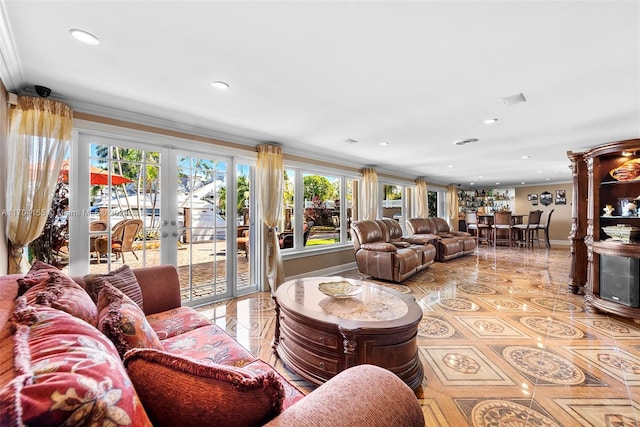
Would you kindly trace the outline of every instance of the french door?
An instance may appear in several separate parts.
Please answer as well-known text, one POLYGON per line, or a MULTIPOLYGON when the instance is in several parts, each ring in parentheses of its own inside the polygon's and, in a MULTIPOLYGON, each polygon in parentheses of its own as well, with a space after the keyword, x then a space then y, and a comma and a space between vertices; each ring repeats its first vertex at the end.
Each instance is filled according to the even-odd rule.
MULTIPOLYGON (((99 273, 114 270, 127 263, 132 268, 163 263, 176 265, 180 279, 183 304, 200 305, 256 290, 249 275, 250 260, 247 253, 236 251, 236 238, 240 230, 237 207, 238 193, 236 184, 238 172, 250 170, 236 166, 231 158, 140 141, 110 137, 80 132, 70 160, 70 259, 70 274, 99 273), (132 228, 127 236, 121 233, 124 224, 137 223, 138 229, 132 228)), ((248 188, 241 197, 247 198, 243 203, 244 208, 248 207, 248 188)))

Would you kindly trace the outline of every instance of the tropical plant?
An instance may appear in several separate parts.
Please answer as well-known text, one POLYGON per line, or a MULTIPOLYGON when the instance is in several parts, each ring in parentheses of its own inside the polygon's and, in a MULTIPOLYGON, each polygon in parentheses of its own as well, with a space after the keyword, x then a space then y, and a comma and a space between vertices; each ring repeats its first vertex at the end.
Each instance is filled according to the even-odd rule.
POLYGON ((61 181, 57 183, 52 202, 51 209, 49 209, 46 222, 41 235, 29 244, 29 248, 30 258, 39 260, 58 267, 63 267, 65 255, 61 254, 60 250, 68 244, 68 217, 69 197, 68 199, 69 188, 67 183, 61 181))

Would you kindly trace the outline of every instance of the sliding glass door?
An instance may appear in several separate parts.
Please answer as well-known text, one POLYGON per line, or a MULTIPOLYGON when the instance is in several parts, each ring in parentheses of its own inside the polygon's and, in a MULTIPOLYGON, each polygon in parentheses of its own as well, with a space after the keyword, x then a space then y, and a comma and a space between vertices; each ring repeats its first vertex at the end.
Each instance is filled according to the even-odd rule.
POLYGON ((252 243, 250 236, 250 165, 235 164, 231 158, 143 142, 81 132, 68 164, 70 181, 69 238, 70 274, 100 273, 114 270, 126 264, 132 268, 162 264, 174 264, 178 270, 183 304, 201 305, 256 290, 249 268, 252 243), (246 244, 240 245, 241 237, 246 237, 246 244))

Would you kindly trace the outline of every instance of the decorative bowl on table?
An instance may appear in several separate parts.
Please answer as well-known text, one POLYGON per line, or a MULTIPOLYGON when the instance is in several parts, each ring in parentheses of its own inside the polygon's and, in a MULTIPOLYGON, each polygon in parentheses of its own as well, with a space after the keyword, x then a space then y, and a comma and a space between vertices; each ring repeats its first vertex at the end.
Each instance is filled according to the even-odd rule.
POLYGON ((323 282, 318 285, 319 290, 324 293, 324 294, 334 298, 348 298, 357 295, 362 292, 362 286, 353 284, 350 282, 345 280, 341 280, 341 281, 323 282))

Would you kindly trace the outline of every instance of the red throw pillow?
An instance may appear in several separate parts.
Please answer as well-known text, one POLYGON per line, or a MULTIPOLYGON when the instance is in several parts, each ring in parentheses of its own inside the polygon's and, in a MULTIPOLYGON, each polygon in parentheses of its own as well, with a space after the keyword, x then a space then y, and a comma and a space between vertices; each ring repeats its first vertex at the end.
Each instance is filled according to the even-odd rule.
POLYGON ((213 364, 205 364, 187 357, 162 351, 143 349, 134 349, 127 353, 124 364, 138 394, 155 427, 162 426, 253 426, 262 425, 281 412, 284 395, 283 385, 273 372, 256 374, 242 368, 213 364))
POLYGON ((108 282, 103 280, 98 298, 98 329, 104 333, 115 345, 121 357, 129 350, 133 348, 148 348, 163 349, 162 345, 156 334, 147 321, 144 314, 138 305, 122 292, 108 282))

